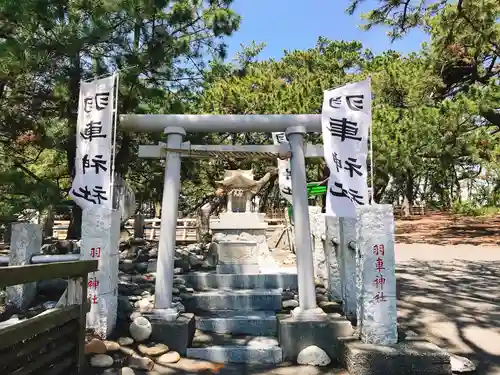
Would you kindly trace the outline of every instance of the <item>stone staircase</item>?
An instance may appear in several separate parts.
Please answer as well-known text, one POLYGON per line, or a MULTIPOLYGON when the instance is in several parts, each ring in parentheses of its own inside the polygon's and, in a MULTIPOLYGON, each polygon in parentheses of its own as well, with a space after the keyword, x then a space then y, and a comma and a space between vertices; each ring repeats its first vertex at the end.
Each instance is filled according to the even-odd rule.
POLYGON ((191 346, 187 350, 187 357, 217 362, 275 364, 281 363, 283 359, 282 349, 279 345, 277 334, 277 320, 276 315, 281 309, 281 293, 284 288, 297 289, 297 274, 286 273, 266 274, 220 274, 208 272, 196 272, 182 276, 196 291, 185 305, 186 311, 194 313, 196 317, 196 333, 191 346))

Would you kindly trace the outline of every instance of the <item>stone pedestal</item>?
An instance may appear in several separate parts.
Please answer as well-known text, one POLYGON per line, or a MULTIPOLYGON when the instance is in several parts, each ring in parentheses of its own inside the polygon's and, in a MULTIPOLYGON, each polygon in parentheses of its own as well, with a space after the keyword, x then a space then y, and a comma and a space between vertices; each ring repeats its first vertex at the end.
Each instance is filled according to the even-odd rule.
POLYGON ((87 316, 87 328, 94 329, 97 334, 105 338, 111 333, 116 323, 118 301, 117 296, 118 276, 120 225, 120 212, 116 210, 110 210, 104 207, 94 206, 83 210, 82 221, 81 260, 99 260, 99 270, 88 275, 88 284, 87 297, 90 303, 90 310, 87 316))
POLYGON ((452 375, 450 359, 450 355, 439 347, 419 337, 407 337, 395 344, 387 345, 377 345, 364 343, 353 337, 340 338, 341 355, 339 361, 344 368, 352 375, 426 375, 430 374, 437 375, 452 375))
POLYGON ((357 211, 358 227, 357 277, 356 282, 357 289, 358 325, 361 339, 364 343, 385 345, 394 344, 398 342, 397 324, 396 287, 394 241, 394 226, 393 209, 391 205, 372 205, 359 207, 357 211))
POLYGON ((195 326, 195 321, 194 314, 190 313, 184 313, 179 315, 176 319, 169 321, 158 319, 159 320, 151 319, 150 321, 152 328, 152 332, 151 339, 156 342, 165 344, 169 347, 170 351, 177 351, 181 356, 185 356, 188 348, 191 344, 194 337, 196 327, 195 326))
MULTIPOLYGON (((12 225, 9 261, 9 266, 21 266, 30 264, 32 255, 40 252, 42 244, 42 228, 40 224, 22 223, 13 223, 12 225)), ((27 284, 17 285, 7 287, 7 299, 17 307, 21 309, 27 308, 34 298, 36 294, 36 283, 31 283, 27 284)))
POLYGON ((257 250, 257 242, 253 241, 223 241, 217 243, 217 258, 218 262, 217 267, 217 273, 230 274, 252 274, 259 273, 259 262, 257 250))
POLYGON ((309 346, 315 345, 324 350, 332 360, 340 356, 340 348, 335 339, 352 335, 353 331, 350 323, 338 314, 323 314, 310 319, 298 319, 289 315, 278 315, 278 337, 283 353, 283 361, 296 361, 298 355, 301 351, 309 346))
POLYGON ((275 272, 279 267, 271 256, 267 243, 266 232, 268 225, 264 220, 265 214, 250 212, 236 213, 230 212, 220 214, 219 221, 210 224, 210 228, 212 232, 212 237, 215 243, 232 242, 236 243, 249 242, 256 242, 256 253, 258 268, 253 266, 255 273, 275 272))

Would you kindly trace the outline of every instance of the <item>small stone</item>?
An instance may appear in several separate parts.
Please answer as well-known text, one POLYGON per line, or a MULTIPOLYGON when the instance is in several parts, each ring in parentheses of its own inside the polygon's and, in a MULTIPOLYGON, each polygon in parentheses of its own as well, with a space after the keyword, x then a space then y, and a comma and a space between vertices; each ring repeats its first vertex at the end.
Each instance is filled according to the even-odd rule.
POLYGON ((173 283, 175 285, 185 285, 186 283, 186 281, 184 279, 180 278, 174 278, 173 283))
POLYGON ((91 341, 86 344, 84 350, 85 354, 104 354, 107 352, 107 348, 105 344, 102 340, 96 339, 92 339, 91 341))
POLYGON ((127 362, 128 366, 132 368, 141 369, 151 371, 154 367, 154 362, 150 359, 145 357, 135 356, 132 356, 128 357, 127 362))
POLYGON ((175 295, 179 295, 180 291, 178 288, 173 287, 172 289, 172 293, 175 295))
POLYGON ((317 278, 315 280, 315 286, 317 287, 324 288, 324 284, 323 281, 317 278))
POLYGON ((163 365, 165 364, 166 365, 178 362, 181 358, 179 353, 175 351, 173 351, 162 355, 156 360, 158 364, 163 365))
POLYGON ((283 292, 282 293, 282 299, 283 301, 293 299, 294 295, 294 293, 293 292, 285 291, 283 292))
POLYGON ((120 349, 121 352, 129 356, 136 355, 135 351, 132 348, 124 346, 121 346, 120 349))
POLYGON ((146 318, 142 317, 137 317, 130 325, 129 330, 132 337, 136 342, 140 342, 144 341, 150 337, 152 332, 152 327, 150 323, 146 318))
POLYGON ((105 369, 102 373, 102 375, 119 375, 119 370, 112 368, 107 368, 109 369, 105 369))
POLYGON ((103 342, 106 347, 107 351, 118 351, 120 347, 120 345, 116 342, 108 340, 104 340, 103 342))
POLYGON ((140 312, 136 311, 134 312, 130 315, 130 320, 133 321, 138 318, 143 316, 142 315, 140 312))
POLYGON ((298 355, 297 359, 297 363, 302 365, 321 366, 325 366, 331 363, 331 360, 325 351, 317 346, 313 345, 314 346, 309 346, 301 351, 298 355))
POLYGON ((291 299, 293 300, 287 300, 282 303, 283 308, 294 308, 299 306, 299 302, 298 301, 291 299))
POLYGON ((192 293, 194 292, 194 289, 190 287, 186 287, 185 290, 185 292, 192 293))
POLYGON ((93 367, 106 368, 112 366, 114 362, 113 358, 111 356, 104 354, 99 354, 94 356, 93 356, 90 361, 90 365, 93 367))
POLYGON ((135 375, 135 371, 132 368, 128 367, 124 367, 119 370, 119 375, 135 375))
POLYGON ((320 295, 316 295, 316 298, 317 302, 324 302, 328 301, 328 297, 325 295, 318 294, 320 295))
POLYGON ((342 313, 342 307, 339 303, 335 302, 327 301, 322 301, 317 305, 321 308, 322 308, 325 313, 342 313))
POLYGON ((117 341, 120 346, 126 346, 131 345, 135 342, 134 341, 132 338, 128 337, 119 337, 117 341))
POLYGON ((321 287, 316 287, 316 293, 322 294, 326 294, 327 292, 327 290, 325 288, 321 287))
POLYGON ((463 373, 468 372, 472 372, 476 370, 476 365, 471 361, 467 358, 450 353, 450 359, 452 371, 453 372, 463 373))
POLYGON ((160 343, 153 346, 149 347, 145 345, 141 344, 138 347, 139 352, 143 354, 143 355, 156 357, 166 353, 169 351, 169 347, 166 345, 160 343))

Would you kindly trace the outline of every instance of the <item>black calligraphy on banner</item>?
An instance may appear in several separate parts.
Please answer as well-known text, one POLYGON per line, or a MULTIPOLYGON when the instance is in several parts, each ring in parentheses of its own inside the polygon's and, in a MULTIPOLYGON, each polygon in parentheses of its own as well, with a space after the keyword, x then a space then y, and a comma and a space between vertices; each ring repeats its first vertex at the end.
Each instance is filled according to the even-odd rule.
MULTIPOLYGON (((347 95, 346 98, 346 103, 349 109, 353 111, 360 111, 364 109, 364 95, 360 94, 358 95, 347 95)), ((340 109, 342 105, 342 96, 336 96, 329 99, 329 106, 334 109, 340 109)))
POLYGON ((340 170, 342 167, 342 162, 338 157, 337 151, 331 154, 333 155, 332 156, 333 160, 336 167, 337 172, 340 172, 340 170))
POLYGON ((291 176, 291 171, 288 167, 287 169, 286 167, 284 175, 286 179, 286 180, 290 180, 291 176))
POLYGON ((108 134, 103 134, 102 131, 103 128, 101 124, 101 121, 89 121, 91 122, 85 124, 85 127, 83 132, 79 132, 83 139, 88 140, 89 140, 91 143, 93 139, 100 138, 106 138, 108 134))
POLYGON ((94 97, 85 97, 84 100, 84 112, 88 113, 92 112, 94 108, 94 104, 95 104, 95 108, 97 111, 101 111, 107 108, 109 104, 110 92, 104 92, 102 93, 96 93, 94 97))
POLYGON ((363 174, 361 170, 362 166, 361 164, 357 164, 357 159, 355 158, 350 157, 344 161, 345 165, 344 169, 348 171, 351 178, 353 177, 355 172, 358 176, 362 176, 363 174))
POLYGON ((364 205, 363 199, 363 195, 359 195, 359 191, 357 190, 344 188, 343 183, 339 182, 334 182, 334 186, 330 187, 329 191, 332 196, 339 197, 344 197, 359 205, 364 205))
POLYGON ((106 201, 108 200, 106 191, 104 190, 102 186, 96 186, 91 189, 88 188, 88 185, 84 185, 86 186, 80 187, 77 190, 73 188, 72 193, 75 196, 83 199, 91 203, 96 204, 102 204, 102 201, 106 201))
POLYGON ((336 97, 334 97, 330 98, 329 104, 331 108, 338 109, 341 107, 342 101, 342 97, 340 96, 336 97))
POLYGON ((292 191, 290 187, 285 187, 281 189, 281 192, 286 195, 291 195, 292 193, 292 191))
POLYGON ((349 108, 353 111, 359 111, 363 110, 364 106, 363 108, 364 102, 363 104, 364 95, 350 95, 346 96, 346 102, 349 108))
POLYGON ((340 138, 343 143, 347 139, 359 141, 361 140, 361 137, 357 136, 359 130, 358 128, 358 124, 345 118, 340 119, 332 118, 330 117, 329 125, 327 129, 331 134, 332 136, 340 138))
POLYGON ((82 166, 83 174, 86 174, 87 169, 93 169, 95 170, 95 174, 99 174, 100 171, 106 172, 108 169, 106 165, 108 161, 103 159, 103 155, 97 155, 96 154, 94 158, 89 158, 89 154, 85 154, 82 159, 82 166))

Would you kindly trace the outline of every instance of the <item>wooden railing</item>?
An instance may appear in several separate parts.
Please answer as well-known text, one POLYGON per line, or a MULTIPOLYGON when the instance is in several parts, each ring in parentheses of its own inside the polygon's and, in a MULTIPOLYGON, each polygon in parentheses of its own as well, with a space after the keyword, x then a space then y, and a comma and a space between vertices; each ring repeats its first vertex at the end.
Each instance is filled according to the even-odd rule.
MULTIPOLYGON (((177 220, 176 235, 176 242, 192 243, 199 242, 201 239, 200 220, 196 218, 183 218, 177 220)), ((159 218, 144 219, 144 238, 151 240, 159 240, 160 227, 161 219, 159 218)), ((59 239, 65 239, 69 222, 69 221, 56 220, 54 224, 53 237, 59 239)), ((270 217, 266 216, 265 219, 269 226, 269 231, 271 232, 285 226, 285 218, 280 215, 273 215, 270 217)), ((129 231, 132 235, 134 232, 134 219, 129 219, 125 224, 125 229, 129 231)), ((219 220, 213 216, 210 220, 212 222, 219 220)))
POLYGON ((88 273, 98 271, 98 261, 91 261, 82 261, 21 266, 0 267, 0 289, 10 286, 58 278, 68 278, 68 287, 54 308, 46 311, 34 317, 11 324, 7 322, 0 323, 0 375, 32 374, 57 375, 84 374, 85 362, 84 348, 85 342, 86 314, 90 308, 87 302, 87 291, 88 273))

